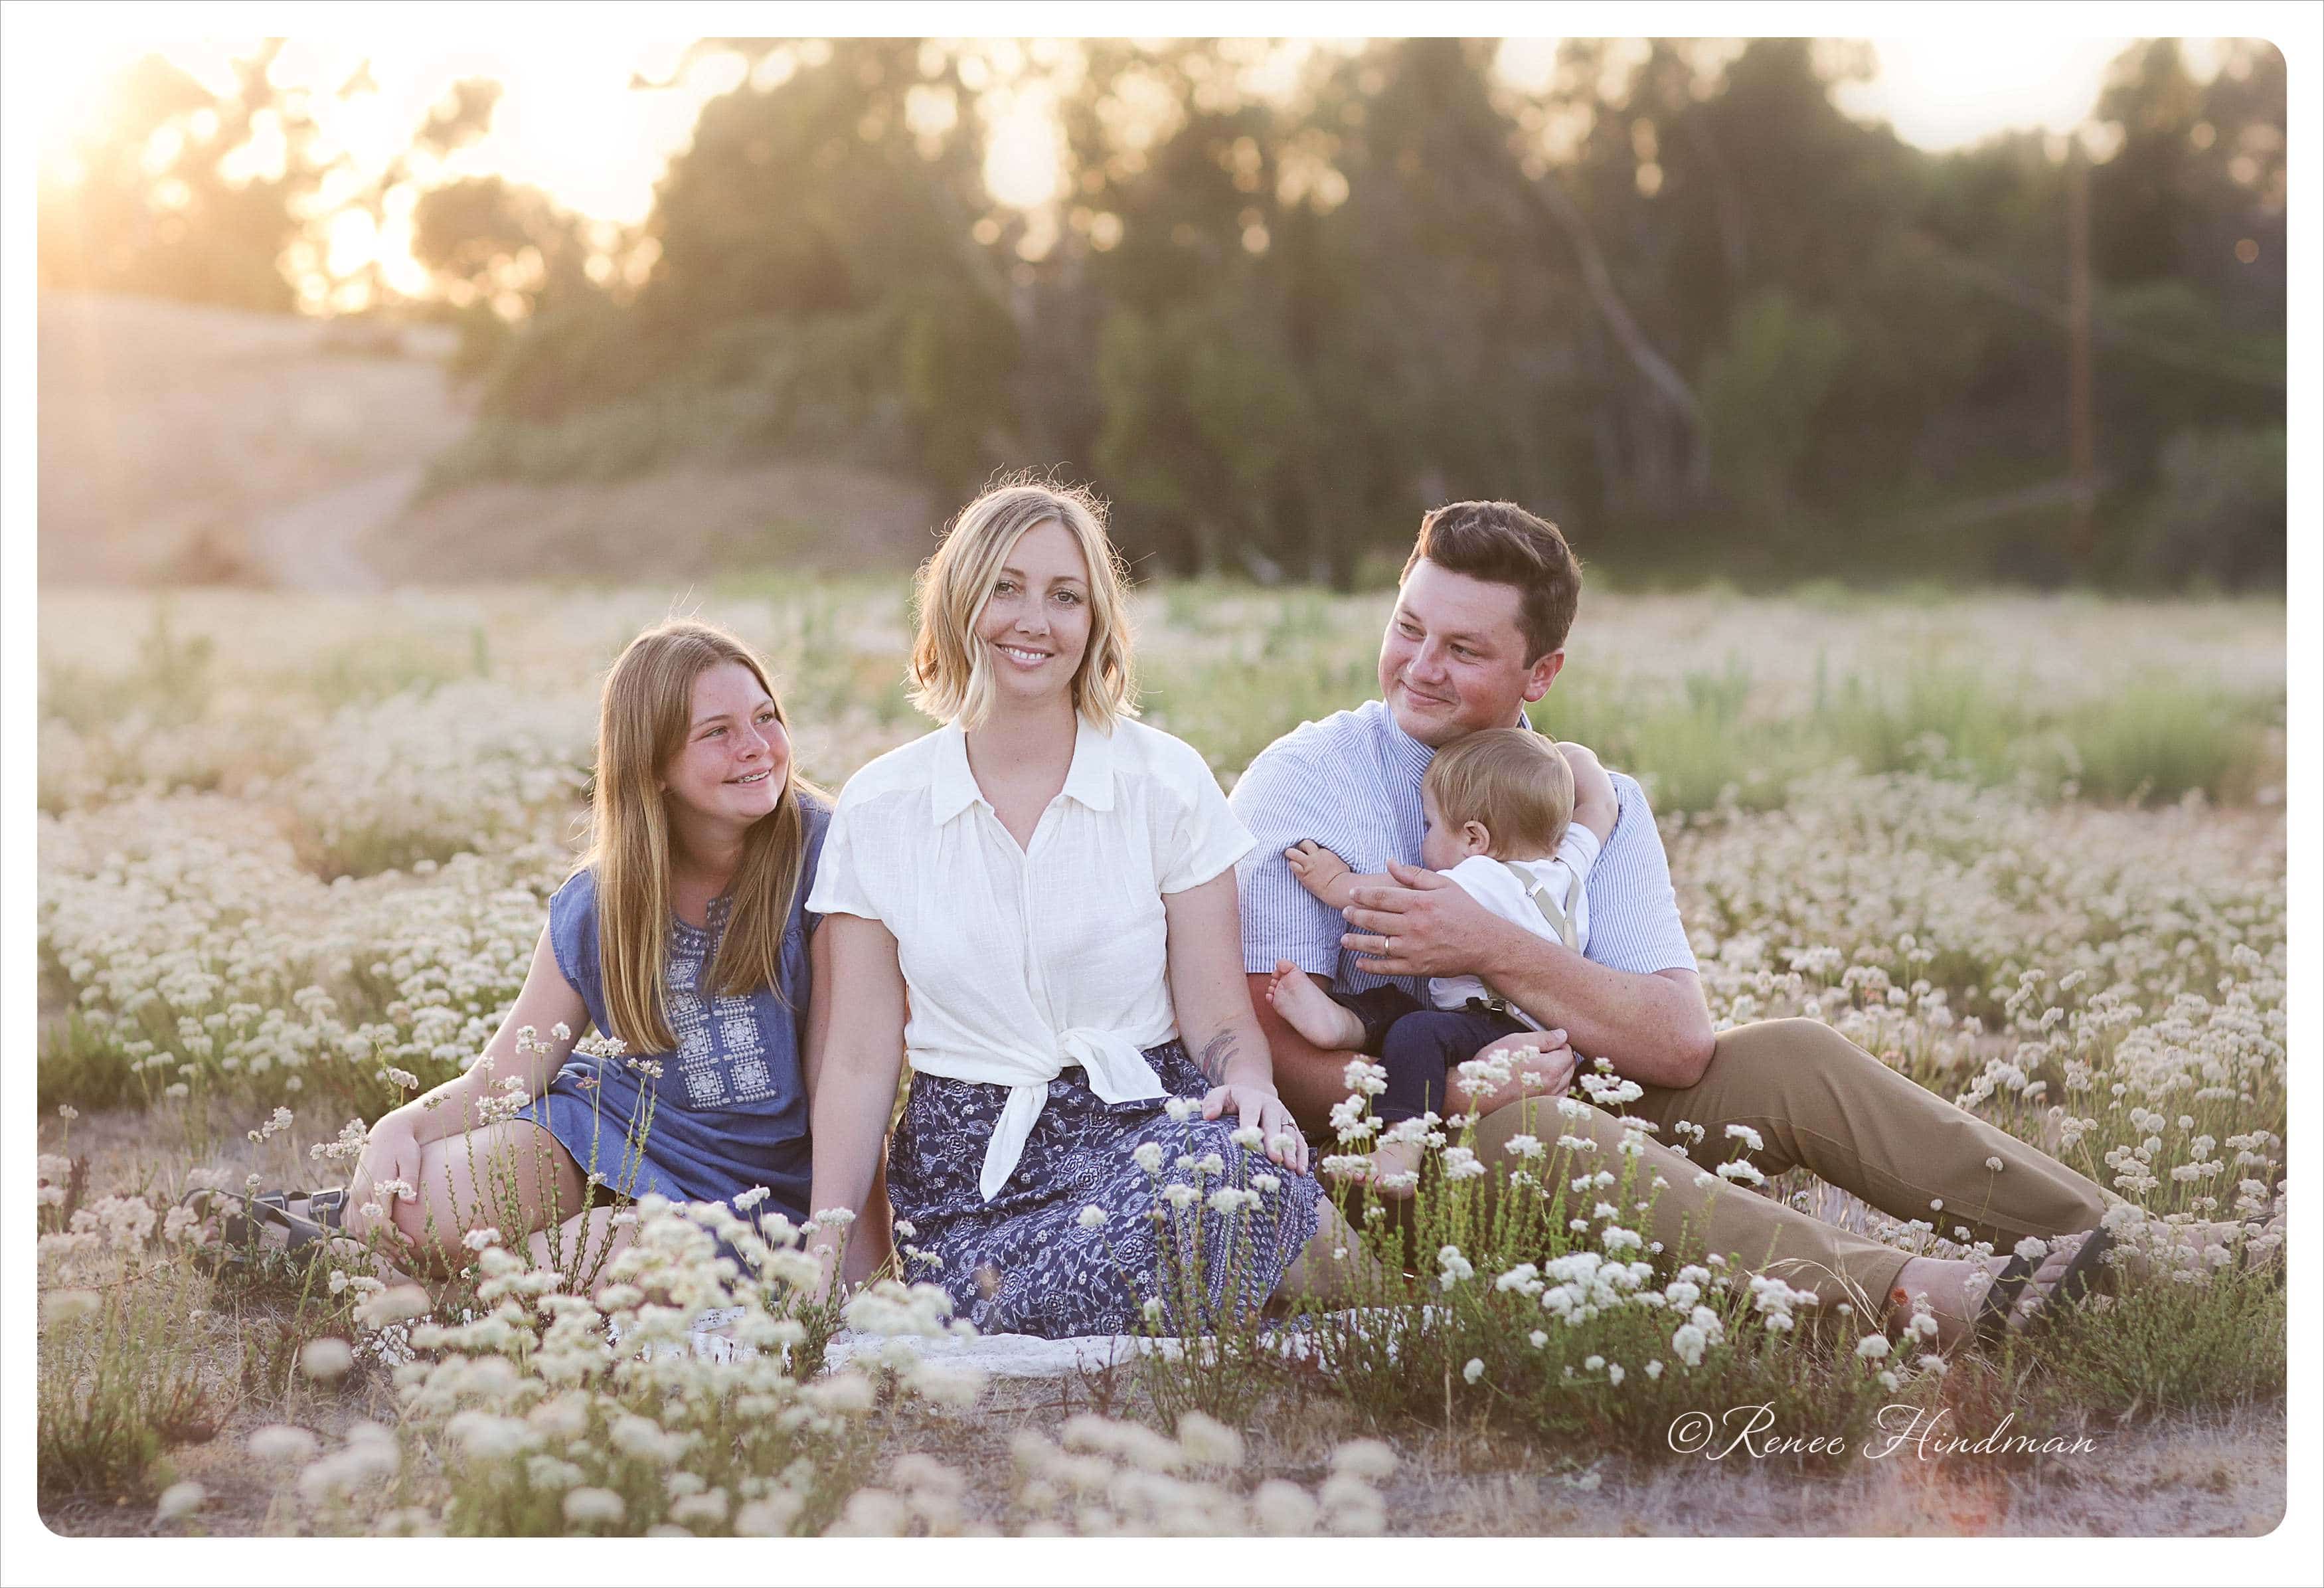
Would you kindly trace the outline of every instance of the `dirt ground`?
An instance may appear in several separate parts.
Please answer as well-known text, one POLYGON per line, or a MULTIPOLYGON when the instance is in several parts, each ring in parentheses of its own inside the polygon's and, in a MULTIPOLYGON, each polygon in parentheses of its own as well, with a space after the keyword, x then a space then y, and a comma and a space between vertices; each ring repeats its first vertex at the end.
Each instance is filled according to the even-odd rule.
MULTIPOLYGON (((1489 1427, 1414 1426, 1390 1433, 1402 1462, 1383 1490, 1392 1533, 1433 1537, 1953 1536, 2249 1537, 2268 1534, 2286 1514, 2287 1417, 2282 1401, 2209 1413, 2144 1418, 2125 1427, 2089 1426, 2090 1451, 2047 1455, 1940 1454, 1916 1444, 1842 1463, 1775 1456, 1648 1460, 1583 1450, 1545 1450, 1489 1427)), ((234 1330, 267 1327, 265 1307, 249 1304, 242 1314, 199 1320, 218 1339, 218 1435, 171 1453, 176 1473, 210 1491, 198 1525, 215 1536, 255 1536, 296 1530, 300 1512, 247 1458, 243 1441, 264 1424, 295 1421, 332 1441, 359 1417, 392 1424, 395 1402, 387 1368, 369 1362, 328 1390, 288 1374, 283 1387, 229 1383, 234 1330)), ((1055 1437, 1074 1415, 1136 1416, 1144 1394, 1132 1364, 1039 1379, 994 1378, 969 1411, 899 1410, 873 1471, 911 1450, 932 1455, 965 1473, 969 1522, 1001 1528, 1013 1478, 1010 1437, 1028 1426, 1055 1437)), ((196 1158, 264 1173, 275 1184, 305 1183, 294 1158, 227 1134, 209 1153, 190 1153, 158 1115, 126 1109, 91 1114, 73 1123, 71 1152, 89 1157, 93 1188, 164 1192, 163 1164, 196 1158)), ((1282 1393, 1247 1420, 1245 1481, 1277 1476, 1312 1488, 1324 1478, 1337 1445, 1370 1434, 1348 1407, 1328 1397, 1282 1393)), ((155 1536, 175 1527, 154 1522, 151 1503, 69 1499, 42 1507, 51 1528, 68 1535, 155 1536)), ((1990 1430, 1947 1426, 1941 1435, 1978 1436, 1990 1430)), ((49 1120, 42 1148, 56 1149, 49 1120)))
POLYGON ((425 459, 465 430, 468 413, 441 367, 449 333, 426 327, 359 339, 322 321, 102 294, 51 292, 41 299, 38 330, 40 577, 47 585, 222 581, 276 583, 260 527, 273 514, 425 459))
POLYGON ((226 582, 303 589, 370 590, 400 584, 706 579, 745 568, 909 567, 932 549, 940 506, 924 488, 860 467, 810 459, 734 468, 693 466, 612 483, 472 485, 417 500, 428 461, 467 429, 473 402, 445 373, 451 334, 440 327, 355 332, 321 321, 88 292, 44 294, 39 314, 40 578, 48 586, 226 582))
MULTIPOLYGON (((2095 1453, 2043 1457, 1917 1457, 1910 1445, 1891 1455, 1826 1469, 1784 1458, 1665 1461, 1532 1451, 1505 1436, 1434 1428, 1397 1436, 1400 1470, 1382 1489, 1392 1534, 1453 1537, 1775 1536, 1778 1537, 2259 1537, 2274 1528, 2286 1513, 2286 1417, 2281 1404, 2206 1416, 2162 1418, 2091 1436, 2095 1453)), ((1125 1370, 1052 1381, 997 1380, 966 1414, 901 1414, 877 1465, 918 1450, 966 1473, 969 1523, 1001 1528, 1013 1475, 1009 1439, 1027 1426, 1055 1436, 1074 1413, 1130 1411, 1138 1395, 1125 1370)), ((288 1410, 240 1410, 214 1441, 174 1453, 176 1473, 210 1491, 198 1527, 213 1536, 271 1535, 298 1528, 296 1501, 280 1500, 241 1449, 244 1437, 288 1410)), ((1243 1476, 1285 1478, 1312 1489, 1328 1474, 1331 1448, 1364 1432, 1343 1409, 1311 1399, 1253 1419, 1243 1476)), ((177 1530, 140 1503, 69 1500, 42 1509, 51 1529, 72 1536, 157 1536, 177 1530)), ((292 1415, 327 1436, 364 1415, 389 1421, 392 1397, 383 1371, 374 1368, 292 1415)))
POLYGON ((364 559, 391 583, 600 580, 662 582, 712 579, 744 568, 827 571, 862 567, 908 568, 932 552, 944 510, 927 489, 843 463, 794 462, 733 467, 687 466, 624 480, 541 485, 501 482, 464 485, 422 501, 371 529, 359 542, 364 559))

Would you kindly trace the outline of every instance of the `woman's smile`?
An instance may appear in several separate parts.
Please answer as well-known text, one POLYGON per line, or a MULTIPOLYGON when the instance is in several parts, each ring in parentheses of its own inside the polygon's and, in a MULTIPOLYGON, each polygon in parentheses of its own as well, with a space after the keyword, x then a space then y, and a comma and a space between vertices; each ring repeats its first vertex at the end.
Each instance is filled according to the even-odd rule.
POLYGON ((1038 667, 1053 657, 1052 651, 1033 647, 994 642, 993 648, 1017 665, 1027 668, 1038 667))

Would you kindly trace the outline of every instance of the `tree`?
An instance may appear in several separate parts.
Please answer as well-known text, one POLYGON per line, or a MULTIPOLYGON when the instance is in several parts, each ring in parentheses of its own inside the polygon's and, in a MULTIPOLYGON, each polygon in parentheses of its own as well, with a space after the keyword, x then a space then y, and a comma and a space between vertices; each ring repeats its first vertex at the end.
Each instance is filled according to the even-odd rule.
POLYGON ((278 91, 267 71, 281 46, 277 41, 235 65, 236 87, 221 97, 157 54, 142 58, 106 85, 89 130, 56 166, 42 171, 38 208, 38 279, 42 287, 124 291, 268 311, 290 309, 296 297, 281 268, 282 254, 302 228, 298 208, 316 188, 325 168, 313 152, 316 128, 303 96, 278 91), (279 170, 256 169, 269 147, 278 151, 279 170))

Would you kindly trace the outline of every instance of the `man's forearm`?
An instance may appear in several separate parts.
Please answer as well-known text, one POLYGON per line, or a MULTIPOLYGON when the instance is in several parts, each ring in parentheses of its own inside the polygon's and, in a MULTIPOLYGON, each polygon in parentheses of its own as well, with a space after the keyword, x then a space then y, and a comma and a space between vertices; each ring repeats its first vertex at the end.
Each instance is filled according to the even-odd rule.
POLYGON ((1591 963, 1581 954, 1508 923, 1499 923, 1480 972, 1496 991, 1552 1028, 1563 1028, 1576 1054, 1584 1059, 1606 1057, 1618 1075, 1644 1085, 1679 1088, 1696 1083, 1711 1058, 1714 1033, 1695 975, 1681 970, 1649 974, 1622 971, 1591 963))

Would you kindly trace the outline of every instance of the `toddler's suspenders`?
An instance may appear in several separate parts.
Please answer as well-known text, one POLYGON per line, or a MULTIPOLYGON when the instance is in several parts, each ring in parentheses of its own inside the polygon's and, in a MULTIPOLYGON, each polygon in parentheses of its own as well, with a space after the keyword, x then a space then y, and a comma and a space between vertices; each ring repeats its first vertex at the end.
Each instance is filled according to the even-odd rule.
MULTIPOLYGON (((1508 861, 1499 862, 1512 876, 1548 925, 1555 939, 1570 948, 1576 946, 1577 935, 1567 914, 1550 898, 1546 884, 1508 861)), ((1511 1007, 1508 1002, 1488 983, 1486 1007, 1493 1012, 1508 1014, 1511 1007)))
POLYGON ((1569 948, 1576 946, 1577 935, 1568 916, 1550 899, 1546 884, 1506 861, 1499 863, 1509 872, 1550 927, 1556 939, 1569 948))

